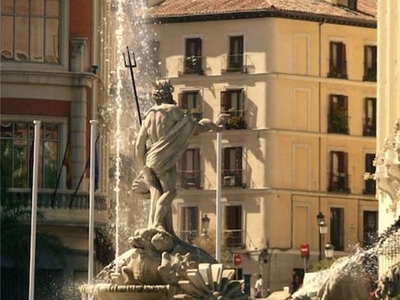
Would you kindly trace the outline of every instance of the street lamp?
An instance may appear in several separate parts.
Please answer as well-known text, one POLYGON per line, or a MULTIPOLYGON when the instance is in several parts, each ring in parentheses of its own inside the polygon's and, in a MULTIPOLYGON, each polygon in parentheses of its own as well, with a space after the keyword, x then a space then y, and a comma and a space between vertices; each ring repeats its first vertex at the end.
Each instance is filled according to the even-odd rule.
POLYGON ((332 244, 328 243, 325 246, 325 257, 329 260, 333 258, 334 254, 334 246, 332 244))
POLYGON ((319 212, 319 213, 317 216, 319 231, 319 261, 323 260, 322 259, 322 246, 324 237, 327 233, 328 228, 325 222, 325 216, 321 213, 323 212, 319 212))
POLYGON ((208 236, 208 231, 210 222, 210 218, 205 214, 203 218, 202 219, 202 234, 200 235, 204 236, 208 236))

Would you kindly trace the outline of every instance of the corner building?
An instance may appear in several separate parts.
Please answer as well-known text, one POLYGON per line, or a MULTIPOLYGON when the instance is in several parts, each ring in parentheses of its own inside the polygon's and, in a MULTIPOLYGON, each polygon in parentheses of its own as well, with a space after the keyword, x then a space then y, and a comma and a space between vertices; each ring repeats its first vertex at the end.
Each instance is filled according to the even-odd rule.
MULTIPOLYGON (((90 136, 89 120, 98 119, 98 108, 105 101, 101 89, 105 70, 101 63, 104 59, 100 40, 101 16, 104 9, 100 1, 92 0, 79 1, 73 0, 2 0, 1 5, 1 141, 1 206, 14 205, 22 209, 30 209, 32 197, 33 120, 41 120, 41 136, 39 162, 38 195, 38 212, 43 217, 37 219, 37 233, 46 232, 59 236, 68 248, 67 253, 63 253, 63 264, 47 248, 37 247, 35 299, 80 299, 79 285, 87 280, 88 252, 89 196, 89 172, 86 166, 89 158, 90 136)), ((3 252, 1 271, 1 299, 28 299, 28 273, 23 273, 3 252)), ((96 208, 95 219, 96 229, 107 222, 108 214, 103 169, 103 135, 98 141, 98 186, 95 197, 96 208)), ((95 270, 100 268, 101 259, 97 256, 95 270)), ((24 265, 25 269, 29 271, 29 265, 24 265)), ((97 247, 97 254, 102 251, 97 247)))
MULTIPOLYGON (((302 281, 304 266, 299 249, 301 244, 309 244, 310 254, 306 267, 324 257, 324 245, 330 242, 335 248, 335 256, 348 255, 356 244, 370 245, 378 229, 378 204, 375 198, 375 181, 364 173, 374 174, 373 161, 376 149, 376 78, 377 72, 376 1, 370 0, 349 1, 343 0, 228 1, 216 0, 210 1, 164 0, 149 8, 148 21, 153 24, 157 39, 153 41, 161 77, 170 79, 175 88, 175 98, 180 106, 197 118, 203 117, 214 119, 219 113, 229 113, 229 118, 222 136, 222 214, 223 260, 238 270, 238 277, 250 280, 253 287, 256 272, 263 275, 265 289, 280 290, 287 285, 292 293, 302 281), (324 218, 329 231, 324 235, 320 235, 318 215, 324 218), (241 262, 236 266, 233 258, 240 254, 241 262)), ((215 133, 208 133, 193 138, 178 167, 179 175, 179 197, 173 202, 174 226, 182 238, 192 242, 206 233, 211 239, 215 237, 216 211, 216 160, 217 142, 215 133), (201 220, 206 216, 210 219, 210 226, 206 232, 201 220)))

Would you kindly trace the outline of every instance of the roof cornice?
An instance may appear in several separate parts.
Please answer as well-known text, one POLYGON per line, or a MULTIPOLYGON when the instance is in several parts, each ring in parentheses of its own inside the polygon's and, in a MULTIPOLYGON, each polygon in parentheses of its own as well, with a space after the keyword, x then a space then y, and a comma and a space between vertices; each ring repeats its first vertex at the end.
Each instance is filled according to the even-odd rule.
POLYGON ((377 20, 370 20, 355 18, 350 18, 328 15, 307 13, 278 10, 261 10, 259 11, 235 12, 214 14, 194 15, 185 15, 150 17, 146 18, 146 23, 164 24, 169 23, 197 22, 225 20, 259 18, 283 18, 308 21, 322 23, 338 24, 342 25, 373 28, 377 28, 377 20))

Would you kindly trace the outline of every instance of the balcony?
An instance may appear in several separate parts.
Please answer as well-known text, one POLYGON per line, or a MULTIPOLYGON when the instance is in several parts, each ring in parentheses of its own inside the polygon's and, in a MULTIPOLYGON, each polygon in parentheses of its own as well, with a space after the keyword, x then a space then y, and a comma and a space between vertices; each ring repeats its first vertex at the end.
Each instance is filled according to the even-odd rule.
POLYGON ((191 244, 195 241, 194 240, 198 237, 198 233, 197 230, 181 230, 183 231, 179 231, 178 234, 182 240, 186 241, 191 244))
POLYGON ((200 189, 202 188, 201 183, 201 178, 202 172, 199 170, 181 170, 179 171, 178 172, 178 178, 177 187, 181 189, 188 189, 193 188, 200 189))
POLYGON ((363 190, 363 194, 368 195, 375 195, 376 191, 376 181, 373 179, 369 179, 365 180, 365 186, 363 190))
POLYGON ((247 66, 246 68, 247 59, 247 55, 241 54, 235 54, 233 55, 227 55, 223 56, 222 61, 221 73, 248 73, 247 66))
MULTIPOLYGON (((66 223, 88 223, 89 205, 89 196, 88 192, 79 192, 74 195, 74 190, 59 190, 54 196, 54 190, 43 189, 38 191, 37 200, 37 206, 40 211, 44 212, 45 220, 66 223)), ((31 189, 21 188, 10 188, 1 203, 2 205, 15 203, 15 204, 19 203, 24 207, 31 207, 32 192, 31 189)), ((100 213, 96 217, 96 222, 107 222, 108 215, 106 198, 105 195, 96 194, 94 199, 96 212, 100 213)))
POLYGON ((376 135, 376 124, 370 124, 364 123, 363 126, 363 136, 368 136, 375 137, 376 135))
POLYGON ((329 181, 328 192, 348 193, 350 193, 351 192, 349 186, 349 178, 348 174, 344 173, 331 173, 329 177, 329 181))
POLYGON ((204 75, 204 72, 202 62, 203 59, 202 56, 196 56, 192 56, 184 57, 183 61, 181 58, 180 63, 180 68, 179 75, 188 75, 192 74, 197 75, 204 75))
POLYGON ((226 123, 225 124, 225 129, 228 130, 240 130, 247 129, 247 124, 245 118, 245 111, 241 110, 236 110, 232 111, 228 110, 229 111, 221 111, 222 114, 228 114, 230 115, 226 123))
POLYGON ((333 105, 331 109, 330 114, 328 120, 328 133, 349 134, 348 119, 347 109, 345 107, 338 105, 333 105))
POLYGON ((343 61, 339 63, 332 61, 330 61, 329 66, 329 72, 327 75, 327 77, 331 78, 346 79, 348 78, 347 71, 347 65, 346 61, 343 61))
POLYGON ((223 187, 240 187, 244 189, 245 185, 243 182, 243 170, 241 169, 236 170, 232 169, 226 169, 222 170, 222 177, 223 175, 222 181, 223 187))
POLYGON ((195 107, 197 108, 187 109, 183 109, 184 113, 187 114, 191 114, 193 118, 197 121, 199 121, 203 118, 203 114, 200 109, 201 108, 195 107))
POLYGON ((243 230, 241 229, 229 229, 223 231, 224 237, 224 242, 226 247, 229 248, 244 248, 243 237, 243 230))
POLYGON ((369 81, 376 82, 377 80, 377 68, 375 65, 374 67, 370 67, 366 68, 365 73, 363 77, 363 81, 369 81))

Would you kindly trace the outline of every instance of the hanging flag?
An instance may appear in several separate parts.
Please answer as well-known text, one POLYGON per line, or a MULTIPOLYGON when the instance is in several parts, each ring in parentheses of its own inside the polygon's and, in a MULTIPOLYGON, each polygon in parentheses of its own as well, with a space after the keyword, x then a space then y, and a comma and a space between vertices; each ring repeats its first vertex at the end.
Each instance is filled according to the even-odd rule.
MULTIPOLYGON (((86 172, 86 170, 90 168, 90 155, 89 155, 86 162, 85 167, 83 171, 80 179, 73 195, 72 196, 69 206, 71 208, 74 201, 77 193, 79 189, 84 177, 86 172)), ((99 171, 97 153, 97 143, 99 139, 100 135, 98 135, 96 140, 95 157, 95 189, 96 191, 99 187, 99 171)))
MULTIPOLYGON (((66 171, 66 187, 67 189, 71 189, 72 187, 72 178, 70 165, 71 161, 70 146, 69 140, 68 140, 62 163, 62 167, 65 167, 66 171)), ((59 183, 60 182, 57 182, 57 188, 59 183)))
POLYGON ((67 143, 67 144, 65 149, 63 158, 62 163, 60 167, 53 196, 52 198, 51 207, 54 208, 54 206, 59 185, 63 168, 65 168, 66 172, 66 187, 67 189, 71 189, 72 183, 72 179, 70 167, 70 146, 69 137, 67 143))

